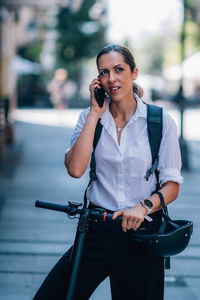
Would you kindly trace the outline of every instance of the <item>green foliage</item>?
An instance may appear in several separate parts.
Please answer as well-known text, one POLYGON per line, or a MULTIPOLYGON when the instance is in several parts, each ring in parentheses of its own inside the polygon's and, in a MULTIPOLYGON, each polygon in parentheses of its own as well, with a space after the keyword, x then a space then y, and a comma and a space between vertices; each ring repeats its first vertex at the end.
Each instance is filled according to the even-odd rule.
POLYGON ((42 51, 42 46, 43 46, 41 42, 42 41, 37 41, 27 47, 27 57, 31 60, 37 62, 41 61, 40 60, 40 56, 42 51))
POLYGON ((195 7, 195 1, 193 0, 184 0, 184 4, 185 8, 190 14, 192 19, 196 18, 195 17, 195 12, 196 14, 195 7))
POLYGON ((200 51, 200 28, 197 22, 197 14, 198 12, 196 8, 196 1, 194 0, 184 0, 185 12, 185 53, 186 57, 191 55, 195 52, 200 51))
POLYGON ((186 56, 188 56, 194 53, 195 52, 200 51, 200 32, 198 27, 196 23, 192 21, 188 21, 187 23, 186 32, 186 47, 185 45, 186 51, 186 56))
POLYGON ((30 60, 34 62, 40 62, 40 57, 42 50, 43 45, 42 41, 38 40, 34 40, 33 42, 19 47, 17 50, 17 53, 22 57, 26 59, 30 60))
POLYGON ((82 4, 79 10, 74 12, 69 7, 61 8, 57 18, 57 28, 59 35, 57 46, 57 65, 66 67, 70 71, 71 77, 78 76, 79 70, 81 67, 81 63, 84 59, 88 59, 96 55, 98 51, 104 46, 105 42, 105 26, 102 21, 102 18, 105 12, 103 10, 98 19, 93 19, 90 13, 92 8, 96 2, 95 0, 88 0, 86 1, 82 1, 82 4))

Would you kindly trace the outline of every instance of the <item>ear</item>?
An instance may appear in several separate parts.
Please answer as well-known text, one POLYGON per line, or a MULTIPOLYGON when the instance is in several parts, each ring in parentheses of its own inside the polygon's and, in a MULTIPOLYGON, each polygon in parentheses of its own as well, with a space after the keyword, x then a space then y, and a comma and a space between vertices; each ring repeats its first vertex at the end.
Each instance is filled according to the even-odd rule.
POLYGON ((139 68, 135 67, 132 73, 132 79, 135 80, 137 79, 138 73, 138 69, 139 68))

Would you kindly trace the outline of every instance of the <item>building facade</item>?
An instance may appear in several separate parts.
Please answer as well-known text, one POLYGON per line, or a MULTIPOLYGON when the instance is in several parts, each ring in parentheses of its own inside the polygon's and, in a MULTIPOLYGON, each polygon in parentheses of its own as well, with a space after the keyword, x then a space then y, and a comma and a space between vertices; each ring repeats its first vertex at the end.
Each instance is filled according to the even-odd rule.
POLYGON ((76 2, 77 4, 81 0, 39 0, 41 1, 33 0, 0 0, 0 160, 4 158, 7 144, 13 142, 14 138, 14 127, 10 116, 10 112, 17 107, 16 87, 17 85, 17 74, 13 69, 13 61, 16 56, 17 48, 30 42, 37 37, 34 35, 42 34, 41 31, 27 30, 30 26, 32 21, 41 25, 45 23, 45 18, 47 18, 47 13, 50 8, 57 5, 65 6, 72 5, 76 2))

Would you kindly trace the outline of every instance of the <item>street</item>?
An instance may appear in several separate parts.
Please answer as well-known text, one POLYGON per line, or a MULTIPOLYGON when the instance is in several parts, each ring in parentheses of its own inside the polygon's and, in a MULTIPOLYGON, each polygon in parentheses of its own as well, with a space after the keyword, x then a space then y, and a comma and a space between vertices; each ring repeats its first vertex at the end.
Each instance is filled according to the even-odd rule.
MULTIPOLYGON (((79 202, 83 200, 84 191, 88 181, 88 173, 80 179, 70 178, 64 166, 64 151, 70 144, 70 138, 80 110, 55 111, 51 110, 19 110, 15 112, 16 126, 16 141, 14 145, 9 147, 4 161, 0 162, 0 300, 31 300, 48 272, 66 249, 72 244, 78 220, 70 220, 65 214, 33 207, 36 199, 40 200, 65 204, 70 200, 79 202)), ((200 137, 199 133, 200 123, 200 109, 187 112, 185 119, 186 136, 189 148, 190 171, 183 171, 184 183, 181 187, 178 199, 169 206, 169 212, 172 219, 188 219, 194 221, 194 230, 190 244, 185 251, 171 259, 171 270, 166 270, 165 285, 165 300, 200 300, 200 220, 199 216, 200 206, 199 198, 200 192, 200 137)), ((95 300, 111 300, 109 284, 109 280, 105 280, 97 289, 90 299, 95 300)), ((178 123, 178 112, 172 111, 171 113, 178 123)))

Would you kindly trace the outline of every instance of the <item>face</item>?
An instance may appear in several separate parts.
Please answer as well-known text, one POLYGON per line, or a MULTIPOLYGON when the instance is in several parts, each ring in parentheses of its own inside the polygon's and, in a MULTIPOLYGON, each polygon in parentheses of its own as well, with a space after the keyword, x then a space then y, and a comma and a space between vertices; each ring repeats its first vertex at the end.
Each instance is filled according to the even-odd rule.
POLYGON ((98 65, 100 77, 101 82, 103 87, 113 102, 114 101, 125 101, 133 98, 133 80, 137 79, 138 70, 135 66, 134 72, 131 72, 130 67, 125 61, 123 56, 120 52, 112 51, 108 53, 103 55, 99 58, 98 65))

